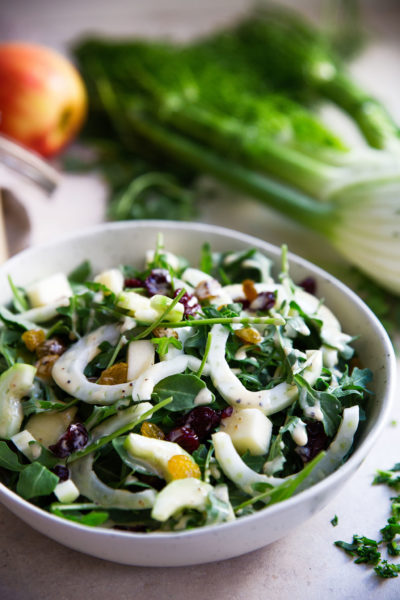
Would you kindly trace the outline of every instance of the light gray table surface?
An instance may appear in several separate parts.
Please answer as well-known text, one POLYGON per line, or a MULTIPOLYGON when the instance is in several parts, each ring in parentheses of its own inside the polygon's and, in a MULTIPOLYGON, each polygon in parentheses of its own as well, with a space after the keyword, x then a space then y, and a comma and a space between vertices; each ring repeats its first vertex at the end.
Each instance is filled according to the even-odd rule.
MULTIPOLYGON (((145 568, 123 566, 97 559, 72 551, 36 532, 4 508, 0 506, 0 600, 104 600, 109 598, 158 600, 166 598, 199 600, 205 598, 212 600, 335 600, 400 599, 400 578, 386 581, 377 580, 370 567, 353 565, 348 557, 332 544, 337 539, 351 540, 353 532, 375 538, 389 515, 390 491, 383 486, 370 486, 376 469, 390 467, 400 460, 400 438, 399 434, 400 410, 397 393, 391 417, 377 443, 357 473, 324 510, 280 541, 247 555, 218 563, 182 568, 145 568), (339 526, 333 527, 330 521, 335 514, 339 517, 339 526)), ((250 4, 249 0, 195 0, 101 1, 14 0, 6 4, 0 2, 0 39, 22 39, 45 43, 64 51, 72 39, 89 30, 114 34, 135 32, 146 35, 171 34, 182 39, 208 30, 245 11, 250 4)), ((48 203, 21 184, 15 191, 27 208, 31 223, 31 244, 37 244, 101 221, 104 217, 106 193, 102 184, 96 177, 65 176, 53 200, 48 203)), ((252 201, 227 195, 217 204, 206 202, 199 219, 242 230, 277 244, 288 242, 290 249, 312 260, 317 258, 333 266, 340 261, 334 252, 322 244, 319 238, 284 220, 252 201)), ((383 99, 400 121, 399 34, 399 12, 393 2, 377 3, 365 1, 367 17, 375 32, 374 40, 352 68, 362 82, 383 99)), ((310 0, 303 5, 315 17, 321 4, 310 0)))

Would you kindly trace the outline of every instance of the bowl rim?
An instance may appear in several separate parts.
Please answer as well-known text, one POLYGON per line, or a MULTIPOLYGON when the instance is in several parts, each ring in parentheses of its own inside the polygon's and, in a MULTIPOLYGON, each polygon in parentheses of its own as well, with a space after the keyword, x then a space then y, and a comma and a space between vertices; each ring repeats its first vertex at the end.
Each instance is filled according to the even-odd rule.
MULTIPOLYGON (((229 522, 204 526, 184 531, 139 533, 101 527, 92 527, 59 517, 29 502, 0 482, 0 502, 4 496, 26 511, 57 524, 93 536, 106 536, 112 538, 124 538, 143 543, 168 539, 175 540, 206 535, 211 531, 217 532, 246 523, 251 524, 267 515, 271 517, 284 508, 289 508, 302 503, 335 484, 355 470, 370 451, 388 419, 394 400, 397 365, 392 343, 382 324, 372 311, 356 293, 333 275, 304 258, 289 251, 288 260, 307 269, 311 269, 314 274, 338 288, 343 295, 349 297, 366 315, 371 323, 371 327, 378 331, 384 347, 387 378, 385 387, 386 391, 378 417, 374 422, 368 435, 354 451, 345 463, 321 481, 302 491, 297 495, 239 519, 229 522)), ((275 245, 254 236, 233 229, 211 224, 187 221, 159 220, 143 220, 102 223, 61 237, 57 240, 28 248, 14 256, 0 266, 0 272, 5 271, 34 252, 39 252, 65 243, 74 242, 108 231, 151 227, 161 230, 165 229, 194 230, 205 233, 213 233, 224 236, 252 245, 262 246, 276 258, 280 256, 280 248, 275 245)))

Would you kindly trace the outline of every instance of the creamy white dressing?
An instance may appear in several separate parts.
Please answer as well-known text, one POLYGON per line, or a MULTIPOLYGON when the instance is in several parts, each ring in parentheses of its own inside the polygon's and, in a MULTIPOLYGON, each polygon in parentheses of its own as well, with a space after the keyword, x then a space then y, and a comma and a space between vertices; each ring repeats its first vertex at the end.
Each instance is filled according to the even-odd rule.
POLYGON ((285 456, 280 455, 269 461, 266 461, 263 466, 263 472, 267 475, 271 476, 278 472, 282 470, 286 461, 284 457, 285 456))
POLYGON ((294 442, 299 446, 304 446, 306 445, 308 441, 308 437, 306 428, 306 424, 302 421, 300 420, 296 425, 291 432, 291 436, 294 442))
MULTIPOLYGON (((244 345, 240 347, 239 347, 234 356, 235 360, 245 360, 247 357, 247 353, 248 345, 244 345)), ((240 373, 240 368, 239 371, 240 373)))
POLYGON ((306 418, 310 418, 321 422, 323 421, 323 415, 322 410, 321 410, 319 401, 318 400, 314 406, 310 406, 304 407, 303 412, 303 413, 306 418))

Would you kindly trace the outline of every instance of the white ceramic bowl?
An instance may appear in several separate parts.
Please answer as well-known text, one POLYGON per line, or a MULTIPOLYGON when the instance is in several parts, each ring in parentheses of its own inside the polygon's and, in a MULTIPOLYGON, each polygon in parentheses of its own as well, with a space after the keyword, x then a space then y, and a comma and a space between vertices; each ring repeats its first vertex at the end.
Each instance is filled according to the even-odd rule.
MULTIPOLYGON (((374 443, 388 417, 396 370, 392 346, 382 326, 365 304, 349 289, 330 275, 301 258, 290 255, 291 275, 296 282, 310 275, 316 279, 318 294, 339 318, 345 332, 361 337, 355 344, 363 366, 371 368, 374 374, 372 396, 368 409, 368 418, 357 441, 355 451, 347 462, 323 481, 294 497, 257 513, 229 523, 179 533, 143 534, 87 527, 61 519, 37 508, 0 484, 0 501, 23 520, 42 533, 73 549, 105 559, 125 564, 147 566, 181 566, 225 559, 251 551, 275 541, 309 518, 329 501, 355 471, 374 443)), ((13 258, 0 268, 0 305, 10 300, 7 279, 9 273, 17 285, 23 285, 57 271, 69 271, 85 259, 90 259, 95 271, 128 262, 140 267, 143 263, 145 249, 154 248, 158 231, 164 233, 166 249, 185 256, 193 263, 197 263, 201 246, 207 240, 215 251, 234 250, 255 247, 275 261, 279 261, 280 249, 258 239, 231 230, 209 225, 160 221, 138 221, 103 225, 53 244, 27 250, 13 258)))

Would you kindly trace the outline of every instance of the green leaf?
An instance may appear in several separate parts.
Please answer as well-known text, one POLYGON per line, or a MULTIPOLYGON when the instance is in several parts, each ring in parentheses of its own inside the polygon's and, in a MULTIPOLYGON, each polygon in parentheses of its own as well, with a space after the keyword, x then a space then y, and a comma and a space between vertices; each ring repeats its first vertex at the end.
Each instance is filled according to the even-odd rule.
POLYGON ((334 436, 340 424, 341 420, 341 404, 339 400, 334 396, 326 392, 320 392, 319 397, 320 406, 323 416, 323 424, 326 435, 330 437, 334 436))
POLYGON ((15 285, 10 275, 8 275, 8 279, 13 295, 13 304, 15 309, 19 312, 23 312, 29 309, 29 305, 27 300, 23 289, 16 286, 15 285))
POLYGON ((18 472, 19 471, 23 471, 26 465, 22 465, 19 461, 16 453, 11 450, 5 441, 0 441, 0 467, 5 468, 9 470, 18 472))
POLYGON ((79 523, 88 526, 92 526, 94 527, 102 525, 109 517, 109 513, 105 511, 95 510, 89 512, 85 514, 78 511, 68 512, 70 511, 63 511, 56 507, 52 507, 51 512, 55 515, 65 519, 79 523))
POLYGON ((207 242, 203 244, 201 251, 200 266, 200 270, 210 275, 213 269, 213 263, 212 254, 210 248, 210 244, 207 242))
POLYGON ((84 370, 84 375, 87 377, 92 377, 99 376, 102 371, 106 369, 114 353, 115 347, 107 341, 103 341, 98 347, 99 351, 95 356, 86 366, 84 370))
POLYGON ((371 370, 367 368, 365 369, 360 369, 355 366, 351 374, 345 373, 339 382, 341 386, 344 390, 355 390, 370 393, 366 386, 370 383, 373 377, 371 370))
POLYGON ((200 468, 203 473, 207 462, 208 455, 208 451, 206 445, 202 444, 200 444, 200 446, 192 453, 192 457, 196 463, 197 463, 200 468))
POLYGON ((34 462, 26 467, 20 474, 16 490, 19 495, 26 499, 28 499, 40 496, 45 496, 51 494, 54 490, 59 481, 59 478, 45 467, 37 462, 34 462))
MULTIPOLYGON (((206 383, 193 374, 180 374, 167 377, 157 384, 154 389, 154 393, 162 400, 172 396, 173 400, 164 409, 174 412, 182 411, 185 412, 195 407, 195 400, 199 393, 206 388, 206 383)), ((213 395, 212 400, 215 400, 213 395)))
POLYGON ((323 414, 323 423, 325 432, 327 436, 332 437, 335 435, 341 421, 342 407, 340 400, 333 394, 323 391, 320 392, 313 389, 307 381, 300 375, 296 375, 294 378, 295 382, 299 388, 300 394, 300 404, 304 410, 305 406, 319 406, 323 414))
POLYGON ((90 279, 91 274, 92 270, 90 262, 86 260, 79 265, 71 272, 69 273, 68 278, 70 282, 75 283, 83 283, 90 279))
POLYGON ((269 494, 270 498, 269 505, 282 501, 289 498, 293 495, 300 484, 310 475, 321 459, 325 456, 325 452, 320 452, 314 459, 304 466, 304 468, 291 479, 288 480, 273 489, 269 494))
POLYGON ((182 342, 174 337, 172 336, 170 337, 159 337, 151 338, 151 342, 157 347, 157 351, 160 357, 163 357, 168 351, 170 346, 174 347, 178 349, 182 349, 182 342))
POLYGON ((258 473, 262 473, 262 468, 265 462, 266 462, 266 458, 265 455, 259 456, 255 456, 251 455, 249 451, 247 451, 241 457, 243 461, 250 468, 258 473))
POLYGON ((279 432, 277 436, 273 436, 272 441, 267 459, 268 474, 273 475, 281 471, 284 467, 286 462, 286 458, 282 446, 282 436, 279 432))
POLYGON ((0 334, 0 354, 4 357, 7 367, 11 366, 15 363, 17 356, 17 348, 14 346, 20 341, 20 333, 14 330, 2 328, 0 334))

